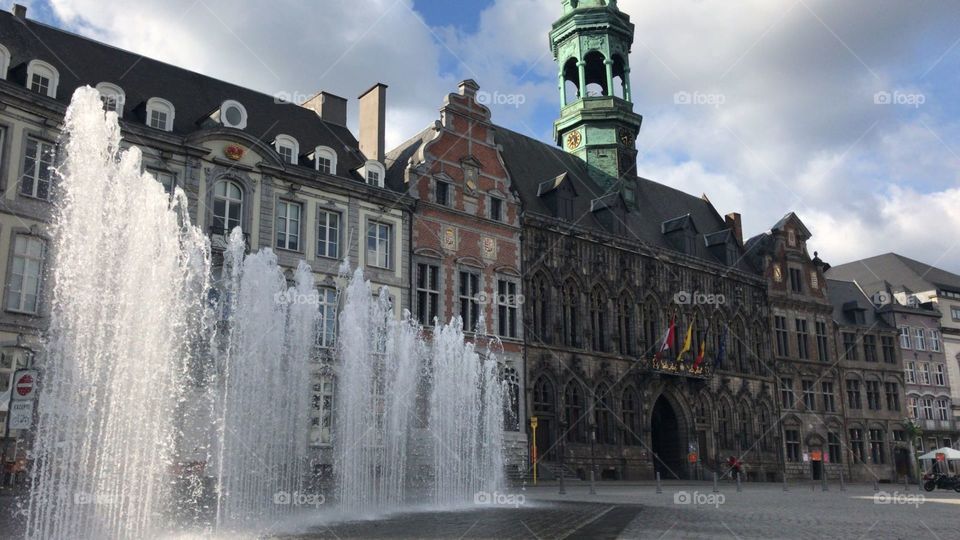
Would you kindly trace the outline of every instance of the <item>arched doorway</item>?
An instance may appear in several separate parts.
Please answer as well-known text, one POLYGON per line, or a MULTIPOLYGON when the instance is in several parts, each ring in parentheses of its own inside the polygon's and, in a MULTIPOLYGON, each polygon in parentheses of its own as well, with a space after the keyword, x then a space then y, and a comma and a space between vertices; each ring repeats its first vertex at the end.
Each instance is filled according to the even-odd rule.
POLYGON ((686 477, 686 444, 685 425, 669 400, 664 396, 659 396, 653 408, 651 418, 652 450, 654 454, 654 469, 664 479, 682 479, 686 477))

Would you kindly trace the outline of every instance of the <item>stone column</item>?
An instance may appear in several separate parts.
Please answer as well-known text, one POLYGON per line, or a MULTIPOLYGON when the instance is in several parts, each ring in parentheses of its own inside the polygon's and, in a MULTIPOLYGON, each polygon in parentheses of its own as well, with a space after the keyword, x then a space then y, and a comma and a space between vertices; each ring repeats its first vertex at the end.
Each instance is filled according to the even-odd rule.
POLYGON ((610 59, 606 59, 604 62, 606 73, 606 79, 607 83, 606 88, 607 92, 606 93, 607 96, 614 96, 615 94, 613 87, 613 66, 614 62, 610 59))
POLYGON ((623 94, 626 101, 632 102, 632 94, 630 80, 630 68, 626 66, 624 70, 623 83, 623 94))
POLYGON ((581 60, 577 62, 579 77, 579 98, 582 99, 586 97, 586 79, 585 70, 586 62, 581 60))
POLYGON ((564 74, 561 69, 559 76, 559 88, 561 100, 561 108, 567 104, 566 99, 566 95, 564 74))

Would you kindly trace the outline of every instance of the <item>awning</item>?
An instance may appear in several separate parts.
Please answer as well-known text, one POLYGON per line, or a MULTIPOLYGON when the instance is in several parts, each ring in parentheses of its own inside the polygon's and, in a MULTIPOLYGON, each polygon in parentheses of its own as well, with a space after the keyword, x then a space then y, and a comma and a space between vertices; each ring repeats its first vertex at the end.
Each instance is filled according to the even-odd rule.
POLYGON ((944 453, 946 460, 960 460, 960 450, 957 450, 947 447, 938 449, 919 456, 919 459, 924 460, 936 460, 938 454, 944 453))

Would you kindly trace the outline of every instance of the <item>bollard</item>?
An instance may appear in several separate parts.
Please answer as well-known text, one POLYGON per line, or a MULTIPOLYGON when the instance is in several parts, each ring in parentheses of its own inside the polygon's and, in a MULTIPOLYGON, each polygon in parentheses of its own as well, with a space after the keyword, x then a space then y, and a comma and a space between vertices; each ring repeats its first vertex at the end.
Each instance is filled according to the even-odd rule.
POLYGON ((713 474, 713 493, 717 493, 719 492, 718 483, 718 479, 717 474, 715 471, 713 474))
POLYGON ((905 492, 909 490, 908 477, 909 476, 905 476, 904 481, 904 490, 905 492))
POLYGON ((875 479, 873 483, 874 493, 879 492, 879 488, 878 481, 875 479))
POLYGON ((821 474, 821 483, 822 491, 825 492, 829 491, 826 475, 826 471, 824 470, 821 474))
POLYGON ((840 490, 841 492, 845 491, 845 485, 843 473, 842 468, 840 471, 840 490))
POLYGON ((790 490, 788 488, 786 474, 784 473, 782 477, 783 485, 783 491, 786 492, 790 490))
POLYGON ((739 471, 736 476, 737 490, 737 492, 742 492, 741 477, 739 471))
POLYGON ((662 492, 661 480, 661 476, 660 471, 656 472, 656 493, 660 495, 663 491, 662 492))

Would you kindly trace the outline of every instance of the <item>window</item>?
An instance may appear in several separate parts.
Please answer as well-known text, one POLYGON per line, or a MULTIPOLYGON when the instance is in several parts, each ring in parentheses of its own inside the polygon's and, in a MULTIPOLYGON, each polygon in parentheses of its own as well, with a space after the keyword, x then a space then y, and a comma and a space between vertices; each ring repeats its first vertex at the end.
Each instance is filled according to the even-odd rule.
POLYGON ((100 94, 104 107, 105 111, 117 112, 118 117, 122 117, 123 109, 125 101, 125 95, 121 88, 111 83, 101 82, 96 87, 100 94))
POLYGON ((865 457, 863 435, 863 431, 860 429, 850 429, 850 442, 851 452, 855 463, 865 463, 865 457))
POLYGON ((944 364, 934 364, 934 384, 938 386, 946 386, 945 368, 944 364))
POLYGON ((460 315, 463 322, 464 331, 471 332, 475 330, 480 316, 480 307, 479 303, 480 287, 480 278, 479 274, 469 271, 459 271, 459 289, 460 315))
POLYGON ((318 233, 317 256, 335 259, 339 259, 339 246, 341 214, 339 212, 327 210, 318 210, 318 233))
POLYGON ((165 131, 172 131, 175 114, 174 106, 168 101, 161 98, 154 97, 149 99, 146 106, 147 118, 147 126, 165 131))
POLYGON ((26 82, 29 90, 53 98, 57 98, 57 88, 59 80, 58 71, 51 65, 43 61, 37 60, 32 60, 28 65, 26 82))
POLYGON ((368 160, 363 167, 363 176, 367 184, 377 187, 384 188, 384 183, 385 171, 383 165, 376 161, 372 160, 368 160))
POLYGON ((960 307, 951 307, 951 315, 953 320, 956 321, 960 321, 960 307))
POLYGON ((40 294, 45 250, 45 243, 43 239, 25 234, 15 234, 14 249, 10 270, 10 276, 7 286, 6 309, 12 311, 34 314, 38 312, 38 306, 40 294))
POLYGON ((906 362, 905 367, 905 382, 911 384, 916 383, 916 375, 915 362, 906 362))
POLYGON ((218 115, 219 122, 224 126, 239 129, 244 129, 247 125, 247 112, 244 106, 240 103, 234 100, 225 100, 222 104, 219 110, 218 115))
POLYGON ((564 344, 571 347, 579 347, 579 319, 580 299, 579 290, 575 282, 569 280, 563 288, 562 299, 562 324, 564 336, 564 344))
POLYGON ((503 215, 502 209, 503 203, 502 199, 495 197, 490 197, 490 219, 497 221, 503 221, 503 215))
POLYGON ((846 381, 848 404, 848 408, 853 409, 861 409, 862 407, 860 385, 859 381, 851 379, 846 381))
POLYGON ((941 340, 940 331, 936 329, 928 329, 928 340, 929 350, 933 352, 941 352, 941 340))
POLYGON ((281 134, 276 136, 274 143, 274 148, 280 156, 283 162, 291 164, 297 164, 299 160, 299 142, 293 137, 285 134, 281 134))
POLYGON ((607 309, 605 296, 602 290, 595 288, 591 294, 590 305, 590 311, 592 343, 592 350, 606 352, 606 317, 607 309))
POLYGON ((785 409, 794 409, 796 401, 792 385, 792 378, 781 378, 781 391, 782 407, 785 409))
POLYGON ((518 297, 517 285, 514 281, 498 280, 498 293, 497 297, 498 317, 498 335, 502 337, 514 338, 518 337, 518 297))
POLYGON ((863 340, 864 356, 865 361, 870 362, 878 362, 877 349, 876 336, 872 335, 865 335, 863 340))
POLYGON ((842 463, 841 441, 839 435, 834 432, 828 432, 828 458, 830 463, 842 463))
POLYGON ((550 322, 552 313, 550 309, 549 295, 551 290, 548 286, 546 280, 542 275, 538 275, 532 282, 533 310, 533 324, 534 334, 533 339, 538 340, 544 343, 551 343, 552 330, 550 322))
POLYGON ((824 406, 824 412, 836 412, 836 404, 835 399, 834 386, 832 382, 821 382, 821 387, 824 406))
POLYGON ((910 419, 918 419, 920 418, 919 414, 918 399, 910 396, 907 400, 907 406, 910 419))
POLYGON ((633 388, 626 388, 622 394, 621 407, 621 417, 624 428, 624 444, 629 445, 637 445, 641 444, 639 434, 642 428, 639 422, 638 406, 639 400, 633 388))
POLYGON ((314 152, 315 169, 322 173, 336 175, 337 173, 337 154, 331 149, 327 147, 317 146, 314 152))
POLYGON ((439 296, 440 292, 439 279, 439 266, 431 264, 417 263, 416 287, 417 303, 416 310, 418 322, 423 326, 433 326, 435 318, 439 316, 439 296))
POLYGON ((797 336, 798 356, 802 359, 809 359, 809 344, 808 321, 805 319, 795 319, 795 325, 797 336))
POLYGON ((796 268, 789 268, 789 278, 791 291, 798 294, 803 292, 803 279, 801 270, 796 268))
POLYGON ((10 61, 10 54, 8 50, 2 45, 0 45, 0 79, 6 79, 10 61))
POLYGON ((808 380, 801 380, 803 399, 806 410, 815 410, 816 408, 815 392, 814 381, 808 380))
POLYGON ((899 392, 899 385, 896 383, 887 382, 884 386, 885 386, 886 399, 887 409, 891 411, 900 411, 899 392))
POLYGON ((503 398, 504 412, 504 430, 509 431, 519 431, 521 425, 520 408, 520 390, 519 375, 516 369, 511 367, 507 367, 503 369, 502 379, 505 389, 503 398))
POLYGON ((164 190, 168 193, 172 193, 176 183, 176 175, 173 173, 168 171, 151 169, 147 171, 164 187, 164 190))
POLYGON ((844 332, 842 335, 846 360, 855 361, 859 360, 858 350, 857 345, 856 334, 844 332))
POLYGON ((572 381, 567 384, 564 394, 565 402, 565 420, 568 428, 567 439, 570 442, 585 442, 585 422, 580 421, 584 410, 583 395, 579 383, 572 381))
POLYGON ((932 420, 934 418, 933 413, 933 400, 929 398, 925 398, 921 400, 923 415, 924 419, 932 420))
POLYGON ((884 432, 880 429, 869 429, 871 459, 873 464, 885 464, 884 445, 884 432))
POLYGON ((777 315, 775 318, 776 340, 777 346, 777 354, 780 356, 789 356, 789 334, 788 334, 786 317, 777 315))
POLYGON ((336 338, 337 312, 337 293, 335 288, 329 287, 321 287, 318 292, 319 294, 319 314, 317 340, 318 347, 327 348, 334 346, 336 338))
POLYGON ((914 348, 918 351, 926 351, 925 333, 923 328, 916 328, 914 338, 914 348))
POLYGON ((787 429, 785 432, 786 452, 787 461, 792 462, 799 462, 801 458, 800 453, 800 439, 799 430, 787 429))
POLYGON ((235 228, 241 226, 241 222, 243 203, 243 193, 238 183, 226 180, 218 181, 214 188, 213 221, 213 233, 228 235, 235 228))
POLYGON ((594 396, 594 422, 596 437, 596 442, 600 444, 616 444, 616 433, 615 426, 611 409, 609 405, 609 389, 606 385, 601 383, 596 389, 594 396))
POLYGON ((950 408, 949 401, 944 399, 938 399, 936 405, 937 403, 937 411, 938 419, 944 421, 948 420, 950 418, 949 413, 950 408))
POLYGON ((635 308, 634 304, 629 296, 624 295, 619 299, 617 308, 618 330, 617 336, 618 340, 618 352, 623 355, 635 355, 635 337, 634 320, 635 308))
POLYGON ((328 375, 321 375, 315 379, 313 387, 311 423, 311 432, 310 439, 312 445, 327 445, 331 444, 333 413, 334 387, 333 378, 328 375))
POLYGON ((810 280, 811 288, 815 290, 819 289, 819 278, 818 274, 816 270, 810 270, 810 280))
POLYGON ((23 170, 23 176, 21 177, 20 190, 21 195, 45 200, 49 199, 52 176, 52 169, 55 158, 55 150, 52 144, 30 137, 26 142, 23 170))
POLYGON ((922 385, 927 385, 931 384, 930 371, 930 367, 929 363, 924 362, 919 364, 919 372, 918 383, 922 385))
POLYGON ((276 247, 282 249, 297 251, 300 249, 300 225, 301 221, 302 205, 298 203, 282 200, 278 201, 276 221, 276 247))
POLYGON ((815 327, 819 361, 825 362, 829 362, 829 352, 827 334, 827 325, 825 321, 815 321, 815 327))
POLYGON ((893 338, 889 336, 881 336, 881 344, 883 360, 885 363, 896 364, 896 357, 893 338))
POLYGON ((367 228, 367 250, 366 257, 368 265, 376 267, 388 269, 392 268, 392 252, 391 248, 392 238, 392 225, 385 223, 374 221, 369 221, 367 228))
POLYGON ((435 193, 436 203, 442 205, 446 206, 450 204, 449 195, 449 188, 450 184, 444 181, 436 180, 435 193))
POLYGON ((881 410, 880 384, 879 381, 871 380, 865 382, 868 410, 881 410))
POLYGON ((900 345, 902 349, 911 349, 911 341, 910 326, 901 326, 899 330, 900 330, 900 345))

